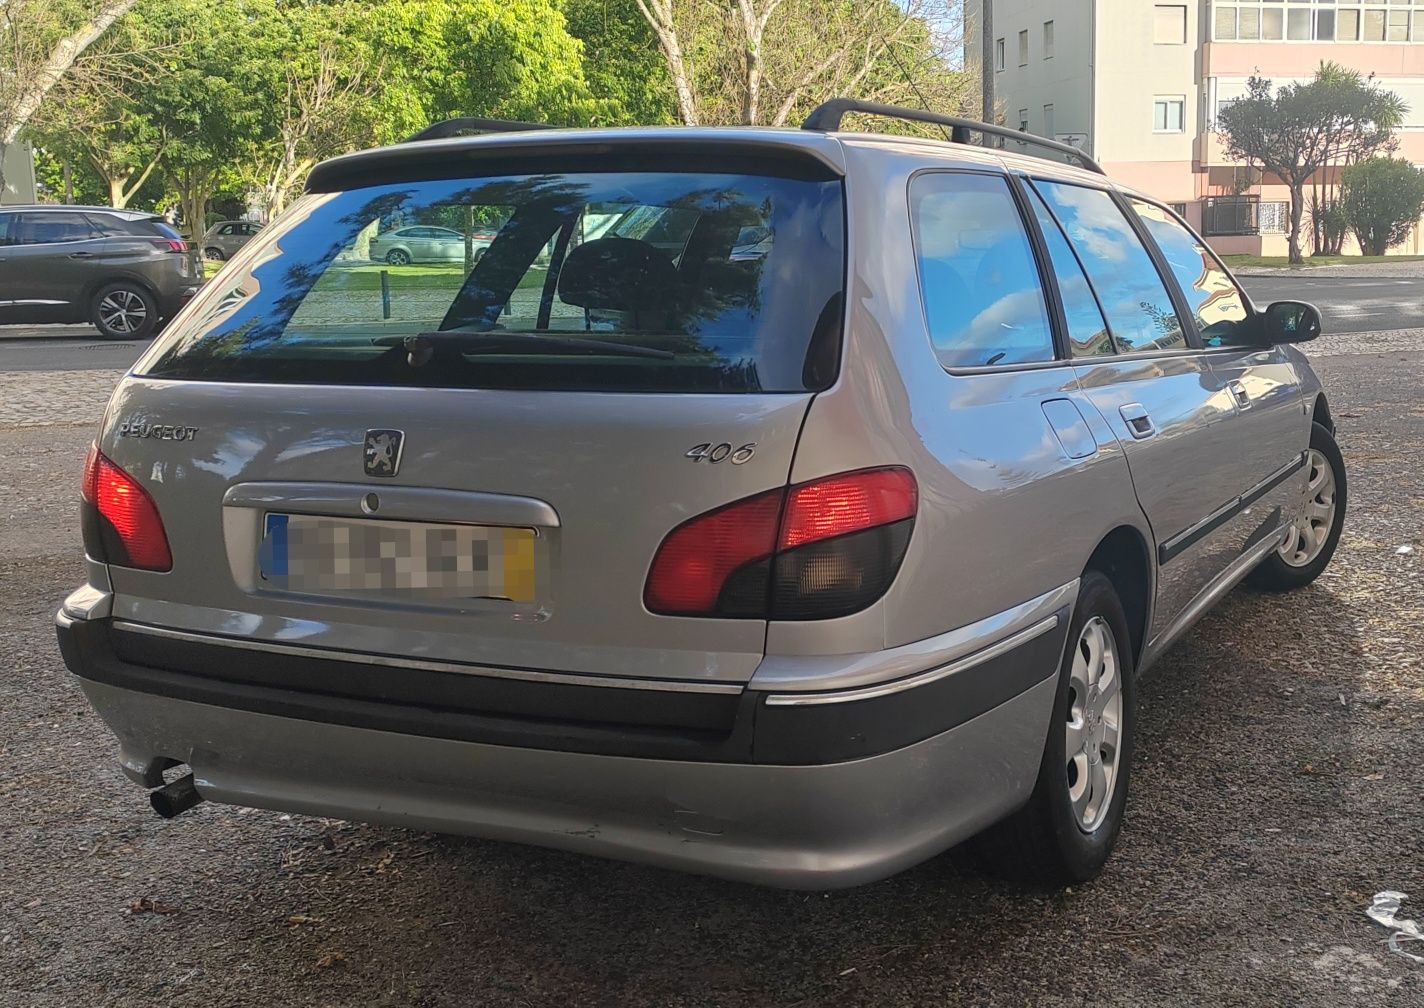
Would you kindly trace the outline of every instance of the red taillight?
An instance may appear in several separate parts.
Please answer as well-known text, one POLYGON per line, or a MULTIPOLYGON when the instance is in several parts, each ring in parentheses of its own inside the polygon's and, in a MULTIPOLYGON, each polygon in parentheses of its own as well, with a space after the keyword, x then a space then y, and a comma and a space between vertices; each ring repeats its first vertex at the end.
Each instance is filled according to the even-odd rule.
POLYGON ((187 241, 173 239, 152 239, 153 245, 161 251, 179 253, 188 251, 190 247, 187 241))
POLYGON ((671 532, 660 546, 649 573, 643 600, 650 611, 666 615, 808 619, 841 615, 861 609, 883 593, 899 568, 917 506, 917 484, 909 470, 896 467, 846 473, 753 496, 688 521, 671 532))
POLYGON ((162 522, 153 499, 140 484, 92 446, 86 458, 82 496, 85 504, 93 508, 99 520, 101 559, 116 565, 163 572, 172 569, 171 554, 162 522))
POLYGON ((715 610, 724 585, 732 572, 748 563, 769 557, 774 551, 784 496, 782 489, 752 497, 699 517, 678 527, 662 543, 652 566, 645 589, 645 602, 651 611, 663 613, 709 613, 715 610))
POLYGON ((917 507, 917 483, 908 469, 886 468, 852 473, 811 482, 791 489, 779 539, 779 549, 788 549, 913 517, 917 507))

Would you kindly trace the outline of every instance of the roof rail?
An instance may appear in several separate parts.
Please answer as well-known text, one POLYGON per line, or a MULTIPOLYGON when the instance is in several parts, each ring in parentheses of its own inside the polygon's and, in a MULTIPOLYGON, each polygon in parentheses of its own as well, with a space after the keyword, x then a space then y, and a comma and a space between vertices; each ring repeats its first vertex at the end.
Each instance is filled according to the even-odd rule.
POLYGON ((401 142, 413 142, 446 138, 455 136, 465 132, 515 132, 556 128, 548 124, 543 124, 475 117, 458 117, 435 123, 401 142))
POLYGON ((1073 158, 1085 169, 1101 174, 1106 174, 1100 165, 1087 154, 1070 145, 1025 133, 1005 127, 927 111, 840 97, 828 100, 814 108, 802 124, 801 129, 825 132, 837 131, 846 113, 856 112, 890 118, 922 122, 951 127, 951 142, 970 145, 970 132, 1003 137, 1025 145, 1043 148, 1073 158))

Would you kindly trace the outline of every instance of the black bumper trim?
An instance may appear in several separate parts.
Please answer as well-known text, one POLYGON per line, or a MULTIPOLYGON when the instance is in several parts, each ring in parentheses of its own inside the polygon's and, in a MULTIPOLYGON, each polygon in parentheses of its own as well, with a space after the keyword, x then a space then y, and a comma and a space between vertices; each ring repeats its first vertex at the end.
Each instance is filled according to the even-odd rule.
POLYGON ((907 747, 971 720, 1043 681, 1059 670, 1068 620, 1065 608, 1055 629, 970 668, 919 687, 870 699, 817 706, 766 706, 764 692, 745 690, 739 695, 647 691, 546 683, 368 665, 336 659, 279 655, 116 630, 110 620, 60 621, 57 634, 66 666, 80 678, 140 693, 294 719, 495 745, 642 758, 785 765, 820 765, 864 758, 907 747))

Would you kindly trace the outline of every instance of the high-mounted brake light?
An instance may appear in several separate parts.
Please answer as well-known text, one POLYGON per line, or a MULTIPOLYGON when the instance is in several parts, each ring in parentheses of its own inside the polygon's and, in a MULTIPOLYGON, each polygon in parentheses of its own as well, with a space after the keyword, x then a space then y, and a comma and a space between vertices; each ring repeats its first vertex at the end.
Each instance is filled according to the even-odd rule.
POLYGON ((752 496, 685 522, 666 537, 655 556, 645 587, 644 603, 651 612, 667 615, 785 619, 816 619, 844 615, 863 609, 881 596, 893 580, 903 558, 917 508, 917 483, 908 468, 888 467, 841 474, 752 496))
POLYGON ((81 496, 83 500, 86 548, 94 558, 116 565, 163 572, 172 568, 171 554, 162 521, 152 497, 135 479, 104 456, 95 445, 91 445, 86 458, 81 496))

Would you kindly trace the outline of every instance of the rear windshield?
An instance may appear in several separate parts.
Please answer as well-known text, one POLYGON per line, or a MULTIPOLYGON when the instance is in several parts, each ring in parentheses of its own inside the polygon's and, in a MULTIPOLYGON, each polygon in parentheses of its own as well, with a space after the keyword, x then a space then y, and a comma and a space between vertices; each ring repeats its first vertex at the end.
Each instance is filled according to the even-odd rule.
POLYGON ((720 173, 589 172, 414 181, 307 197, 280 223, 254 239, 169 335, 146 372, 149 376, 195 380, 602 391, 798 392, 824 387, 835 377, 845 262, 840 183, 720 173))

